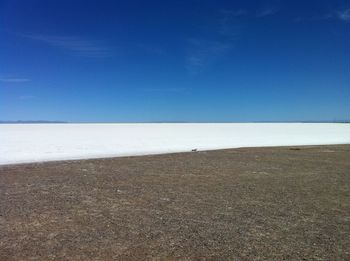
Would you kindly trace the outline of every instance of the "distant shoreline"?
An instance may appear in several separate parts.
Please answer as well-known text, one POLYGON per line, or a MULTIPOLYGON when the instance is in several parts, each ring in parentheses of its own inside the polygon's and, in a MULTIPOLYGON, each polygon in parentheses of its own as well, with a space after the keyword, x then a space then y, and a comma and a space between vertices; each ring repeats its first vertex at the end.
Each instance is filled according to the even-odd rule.
POLYGON ((222 123, 350 123, 350 120, 346 120, 342 121, 343 120, 335 121, 210 121, 212 122, 206 121, 171 121, 156 121, 134 122, 79 122, 57 121, 47 121, 43 120, 41 121, 0 121, 0 124, 160 124, 165 123, 163 124, 178 123, 186 124, 201 123, 213 123, 217 124, 222 123))
POLYGON ((45 120, 41 121, 22 121, 18 120, 20 121, 0 121, 0 124, 31 124, 35 123, 39 124, 46 123, 68 123, 70 122, 60 121, 43 121, 45 120))

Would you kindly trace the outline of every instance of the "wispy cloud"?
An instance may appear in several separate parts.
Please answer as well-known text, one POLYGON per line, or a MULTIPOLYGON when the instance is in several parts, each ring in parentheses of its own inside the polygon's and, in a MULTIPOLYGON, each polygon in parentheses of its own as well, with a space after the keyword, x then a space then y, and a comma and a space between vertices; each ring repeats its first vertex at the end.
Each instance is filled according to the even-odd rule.
POLYGON ((233 10, 231 9, 221 9, 220 12, 224 15, 223 18, 224 20, 228 20, 232 18, 243 17, 247 16, 250 17, 255 17, 260 18, 268 16, 273 15, 279 12, 279 7, 272 5, 267 5, 262 8, 255 10, 248 10, 241 8, 233 10))
POLYGON ((341 20, 346 22, 350 22, 350 8, 346 9, 345 9, 337 12, 337 17, 341 20))
POLYGON ((74 36, 60 36, 38 35, 33 34, 27 35, 20 34, 20 36, 40 42, 44 43, 50 46, 64 50, 69 51, 71 54, 79 56, 95 58, 99 58, 110 57, 112 54, 110 49, 99 42, 94 40, 90 40, 84 39, 80 37, 74 36))
POLYGON ((7 83, 22 83, 31 81, 31 79, 25 78, 21 78, 5 77, 0 77, 0 82, 7 83))
POLYGON ((234 24, 235 18, 243 17, 248 15, 248 11, 244 9, 219 9, 219 18, 217 26, 217 30, 212 31, 210 37, 206 32, 206 37, 194 37, 186 39, 187 45, 187 53, 185 57, 185 69, 191 74, 197 74, 201 72, 212 64, 217 62, 227 56, 234 47, 238 37, 238 30, 237 23, 234 24))
POLYGON ((229 42, 217 41, 212 41, 192 38, 188 40, 189 44, 190 44, 187 56, 186 57, 186 69, 191 73, 196 74, 204 68, 210 64, 216 61, 220 58, 224 56, 234 47, 233 43, 229 42))
POLYGON ((320 14, 315 15, 310 17, 298 17, 295 19, 293 20, 296 22, 312 20, 329 20, 334 19, 339 20, 343 22, 350 22, 350 9, 349 7, 347 8, 339 8, 334 10, 330 10, 328 13, 320 14))
POLYGON ((237 17, 247 15, 248 13, 248 11, 244 9, 241 8, 236 10, 228 9, 222 9, 219 11, 223 14, 228 15, 233 17, 237 17))
POLYGON ((277 13, 279 10, 279 8, 275 6, 267 6, 262 9, 258 11, 257 10, 256 17, 260 18, 273 15, 277 13))
POLYGON ((228 36, 236 36, 237 34, 237 30, 235 26, 233 26, 233 23, 234 19, 248 15, 248 12, 244 9, 233 10, 227 9, 221 9, 220 12, 222 16, 219 20, 219 31, 218 31, 221 35, 228 36))
POLYGON ((217 31, 212 32, 212 37, 196 38, 191 38, 187 40, 188 44, 186 59, 186 69, 193 74, 197 74, 207 67, 211 64, 214 63, 228 55, 235 45, 240 36, 241 26, 241 21, 244 19, 256 19, 276 14, 279 10, 278 6, 268 5, 258 11, 254 10, 249 10, 241 8, 235 9, 219 9, 220 16, 219 17, 217 31))

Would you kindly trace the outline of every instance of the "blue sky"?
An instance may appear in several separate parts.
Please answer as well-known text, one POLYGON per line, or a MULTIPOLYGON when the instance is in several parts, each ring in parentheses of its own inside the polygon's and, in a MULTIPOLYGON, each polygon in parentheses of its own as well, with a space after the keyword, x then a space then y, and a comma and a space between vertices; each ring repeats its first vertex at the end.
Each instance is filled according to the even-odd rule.
POLYGON ((341 0, 293 1, 207 1, 203 0, 151 1, 102 1, 0 0, 0 120, 58 120, 84 122, 209 121, 282 121, 305 120, 350 120, 350 1, 341 0))

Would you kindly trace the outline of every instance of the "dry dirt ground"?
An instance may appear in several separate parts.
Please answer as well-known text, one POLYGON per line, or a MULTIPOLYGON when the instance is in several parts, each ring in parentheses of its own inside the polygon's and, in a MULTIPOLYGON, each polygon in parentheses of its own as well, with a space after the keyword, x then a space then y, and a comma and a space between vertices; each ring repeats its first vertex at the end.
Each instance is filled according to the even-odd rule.
POLYGON ((69 260, 140 260, 147 259, 270 260, 300 259, 311 260, 350 260, 350 145, 332 146, 261 148, 246 148, 205 152, 182 153, 165 155, 42 163, 6 166, 0 166, 0 260, 48 260, 52 259, 69 260))

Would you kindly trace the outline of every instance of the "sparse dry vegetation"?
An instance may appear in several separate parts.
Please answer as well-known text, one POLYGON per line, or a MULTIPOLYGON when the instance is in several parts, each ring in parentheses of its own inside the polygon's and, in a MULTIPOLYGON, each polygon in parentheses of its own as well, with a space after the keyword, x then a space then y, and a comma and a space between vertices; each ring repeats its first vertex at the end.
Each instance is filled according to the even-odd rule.
POLYGON ((247 148, 206 152, 185 153, 151 156, 71 161, 5 166, 0 166, 0 260, 61 259, 69 260, 106 259, 166 259, 171 258, 194 259, 281 259, 349 260, 350 256, 350 145, 332 146, 261 148, 247 148))

